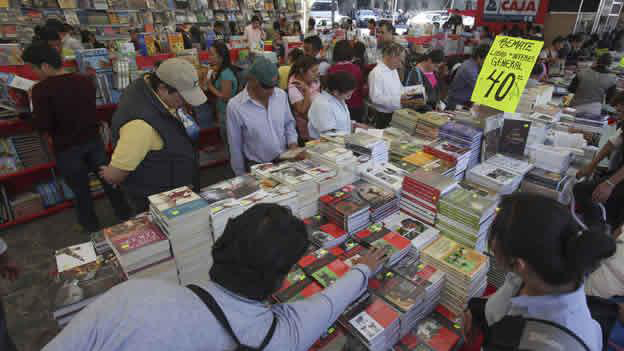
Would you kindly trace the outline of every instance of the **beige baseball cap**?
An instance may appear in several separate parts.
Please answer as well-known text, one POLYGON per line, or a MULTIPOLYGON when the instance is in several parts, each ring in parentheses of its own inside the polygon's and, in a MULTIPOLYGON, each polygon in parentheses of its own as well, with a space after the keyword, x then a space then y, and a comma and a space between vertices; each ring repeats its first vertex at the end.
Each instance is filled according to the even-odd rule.
POLYGON ((206 102, 207 98, 206 96, 199 86, 199 79, 197 71, 193 65, 186 60, 179 58, 172 58, 162 62, 156 71, 157 77, 165 83, 176 89, 187 103, 193 106, 197 106, 206 102))

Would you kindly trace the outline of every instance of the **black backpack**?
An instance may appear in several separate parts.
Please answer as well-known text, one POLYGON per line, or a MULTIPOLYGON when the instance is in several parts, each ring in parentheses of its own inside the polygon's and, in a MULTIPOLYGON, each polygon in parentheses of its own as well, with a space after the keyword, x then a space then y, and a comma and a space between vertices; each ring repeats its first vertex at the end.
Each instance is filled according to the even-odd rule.
POLYGON ((188 288, 199 297, 213 314, 214 316, 227 331, 237 344, 236 351, 262 351, 268 344, 272 338, 276 328, 277 320, 273 314, 273 321, 271 326, 259 348, 250 347, 242 344, 241 343, 232 329, 223 311, 213 297, 208 292, 196 285, 188 285, 187 288, 188 288))

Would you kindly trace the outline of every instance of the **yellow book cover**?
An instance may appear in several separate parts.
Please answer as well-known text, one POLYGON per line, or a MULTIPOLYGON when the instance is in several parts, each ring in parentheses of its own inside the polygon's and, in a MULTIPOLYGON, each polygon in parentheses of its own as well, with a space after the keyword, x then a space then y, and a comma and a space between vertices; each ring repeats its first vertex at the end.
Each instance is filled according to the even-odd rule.
POLYGON ((169 41, 170 51, 174 53, 178 53, 184 50, 184 45, 183 38, 181 33, 169 33, 167 36, 169 41))
POLYGON ((488 262, 488 258, 479 252, 461 245, 455 241, 441 235, 437 240, 433 242, 423 250, 423 254, 427 255, 431 257, 472 280, 475 275, 481 271, 488 262))
POLYGON ((424 167, 428 165, 433 162, 437 161, 436 157, 423 151, 418 151, 403 158, 402 160, 417 166, 424 167))
POLYGON ((450 120, 448 116, 439 114, 434 112, 429 112, 419 116, 422 120, 427 122, 438 127, 440 127, 447 123, 450 120))
POLYGON ((152 56, 156 54, 156 48, 153 36, 148 34, 145 34, 144 37, 146 50, 147 52, 147 56, 152 56))
POLYGON ((119 18, 117 14, 113 12, 109 12, 108 15, 109 20, 110 24, 120 24, 120 22, 119 18))
POLYGON ((0 8, 9 8, 9 1, 7 0, 0 0, 0 8))

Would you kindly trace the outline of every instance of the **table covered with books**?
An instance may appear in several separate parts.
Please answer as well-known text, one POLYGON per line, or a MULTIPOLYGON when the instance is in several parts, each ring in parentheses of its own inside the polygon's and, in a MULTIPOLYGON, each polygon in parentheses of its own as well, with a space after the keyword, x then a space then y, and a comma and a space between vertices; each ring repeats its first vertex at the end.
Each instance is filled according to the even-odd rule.
POLYGON ((54 319, 63 327, 85 306, 113 286, 125 280, 141 278, 160 279, 183 285, 209 278, 212 246, 222 234, 228 219, 239 215, 256 203, 274 203, 287 207, 305 223, 312 244, 268 303, 290 302, 307 298, 324 289, 349 271, 355 260, 372 247, 388 250, 388 261, 369 281, 369 290, 349 306, 323 336, 312 346, 313 350, 341 349, 346 344, 349 350, 454 350, 463 347, 460 316, 468 300, 491 292, 503 283, 505 274, 488 254, 488 232, 495 215, 500 196, 518 191, 540 193, 566 203, 569 183, 577 169, 593 157, 602 132, 597 126, 590 126, 598 135, 590 139, 569 130, 586 129, 587 124, 557 106, 549 105, 553 86, 540 86, 527 90, 516 114, 476 111, 447 113, 400 110, 395 112, 390 127, 384 130, 359 130, 349 135, 325 135, 302 148, 306 159, 255 165, 248 174, 214 184, 194 192, 186 186, 150 196, 148 213, 93 234, 91 241, 56 251, 58 269, 52 294, 54 319))

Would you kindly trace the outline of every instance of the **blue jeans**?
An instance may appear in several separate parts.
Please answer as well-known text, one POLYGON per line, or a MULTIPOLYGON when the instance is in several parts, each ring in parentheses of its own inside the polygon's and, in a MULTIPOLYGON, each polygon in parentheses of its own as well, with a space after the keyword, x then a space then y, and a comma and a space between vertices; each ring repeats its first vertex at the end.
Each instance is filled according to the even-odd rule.
MULTIPOLYGON (((100 227, 99 221, 95 212, 93 200, 89 185, 89 173, 92 172, 98 175, 99 167, 103 165, 107 165, 109 161, 101 139, 84 144, 72 146, 68 149, 56 153, 56 157, 57 169, 75 195, 75 208, 78 221, 87 231, 92 232, 98 231, 100 227)), ((110 202, 118 219, 122 221, 126 220, 132 216, 132 211, 123 194, 118 188, 114 188, 101 178, 100 180, 103 186, 104 191, 110 202)))

